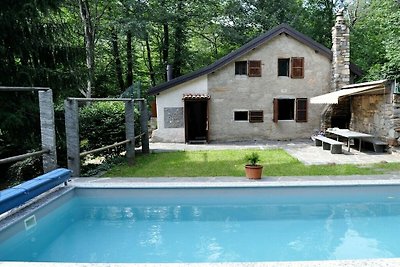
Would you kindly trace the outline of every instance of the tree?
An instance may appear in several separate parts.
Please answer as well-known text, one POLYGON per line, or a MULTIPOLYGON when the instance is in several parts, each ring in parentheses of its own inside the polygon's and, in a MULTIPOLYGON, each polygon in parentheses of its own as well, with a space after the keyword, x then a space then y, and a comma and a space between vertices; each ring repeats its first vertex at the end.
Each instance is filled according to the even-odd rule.
POLYGON ((400 50, 398 43, 400 40, 400 3, 392 0, 373 0, 360 2, 363 8, 359 11, 351 32, 352 60, 362 68, 365 72, 364 80, 370 80, 386 78, 392 79, 400 77, 400 50))
POLYGON ((92 95, 92 87, 94 87, 94 82, 95 60, 95 28, 92 15, 90 9, 89 0, 78 0, 79 4, 80 14, 83 26, 84 31, 84 35, 86 54, 86 64, 88 72, 87 73, 87 85, 85 90, 81 90, 82 94, 89 99, 92 95))

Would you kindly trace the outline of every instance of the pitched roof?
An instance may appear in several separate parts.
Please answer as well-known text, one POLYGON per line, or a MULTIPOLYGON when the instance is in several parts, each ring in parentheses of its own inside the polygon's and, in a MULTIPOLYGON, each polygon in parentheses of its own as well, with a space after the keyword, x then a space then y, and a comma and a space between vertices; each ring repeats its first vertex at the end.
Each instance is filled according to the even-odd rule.
POLYGON ((150 89, 148 93, 151 95, 153 95, 168 89, 174 86, 178 85, 196 78, 210 73, 226 65, 245 54, 251 50, 261 45, 279 35, 283 33, 289 35, 293 38, 315 50, 317 52, 325 56, 330 59, 332 59, 332 54, 331 50, 307 36, 299 32, 293 28, 286 24, 282 24, 277 26, 252 40, 236 50, 230 53, 211 64, 200 69, 182 76, 176 78, 169 81, 156 86, 150 89))

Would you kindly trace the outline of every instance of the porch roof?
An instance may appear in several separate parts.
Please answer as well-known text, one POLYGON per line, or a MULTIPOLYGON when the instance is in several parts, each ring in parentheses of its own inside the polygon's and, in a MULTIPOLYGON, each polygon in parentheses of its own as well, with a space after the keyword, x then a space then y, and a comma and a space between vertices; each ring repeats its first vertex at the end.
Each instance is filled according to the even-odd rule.
POLYGON ((381 80, 377 81, 363 83, 355 84, 344 86, 341 90, 329 93, 314 97, 310 98, 310 103, 315 104, 338 104, 339 98, 342 97, 355 95, 368 94, 380 94, 385 93, 386 85, 387 80, 381 80))
POLYGON ((210 95, 206 94, 183 94, 182 100, 207 100, 211 98, 210 95))

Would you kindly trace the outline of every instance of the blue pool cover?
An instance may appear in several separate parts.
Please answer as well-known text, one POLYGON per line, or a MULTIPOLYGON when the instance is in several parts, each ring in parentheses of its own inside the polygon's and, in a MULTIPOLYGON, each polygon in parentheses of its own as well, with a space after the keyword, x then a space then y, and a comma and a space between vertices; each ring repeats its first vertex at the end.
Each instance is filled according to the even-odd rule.
POLYGON ((0 214, 20 205, 33 198, 64 182, 68 181, 71 176, 71 171, 63 168, 59 168, 18 185, 8 189, 2 190, 0 193, 0 214))

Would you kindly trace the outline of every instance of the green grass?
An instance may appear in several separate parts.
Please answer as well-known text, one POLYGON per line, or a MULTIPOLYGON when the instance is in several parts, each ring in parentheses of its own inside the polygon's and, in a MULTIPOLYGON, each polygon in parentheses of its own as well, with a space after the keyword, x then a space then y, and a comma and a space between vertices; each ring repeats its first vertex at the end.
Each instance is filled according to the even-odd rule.
POLYGON ((250 149, 248 150, 229 150, 207 151, 184 151, 176 152, 154 153, 147 155, 137 155, 135 165, 122 164, 116 166, 103 175, 109 177, 170 177, 174 176, 179 177, 214 176, 244 176, 245 155, 254 151, 260 154, 260 164, 264 165, 263 176, 293 176, 336 175, 353 175, 380 174, 392 171, 400 170, 400 164, 381 164, 361 165, 361 166, 349 164, 343 165, 305 165, 300 162, 281 149, 259 150, 250 149))

